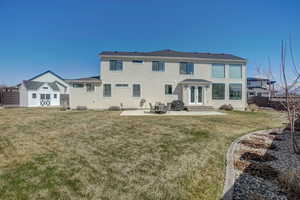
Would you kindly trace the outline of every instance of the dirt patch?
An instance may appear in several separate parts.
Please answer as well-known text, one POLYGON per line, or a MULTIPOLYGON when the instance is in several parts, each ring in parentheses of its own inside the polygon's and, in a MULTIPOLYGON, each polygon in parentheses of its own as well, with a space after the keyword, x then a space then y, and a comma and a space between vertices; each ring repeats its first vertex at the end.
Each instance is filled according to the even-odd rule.
POLYGON ((250 152, 246 152, 242 154, 240 158, 242 160, 253 161, 260 162, 264 162, 277 160, 277 158, 268 153, 261 154, 250 152))
POLYGON ((250 175, 259 177, 264 179, 268 179, 271 180, 278 177, 279 173, 278 171, 269 165, 265 164, 256 163, 252 163, 242 172, 246 173, 250 174, 250 175))

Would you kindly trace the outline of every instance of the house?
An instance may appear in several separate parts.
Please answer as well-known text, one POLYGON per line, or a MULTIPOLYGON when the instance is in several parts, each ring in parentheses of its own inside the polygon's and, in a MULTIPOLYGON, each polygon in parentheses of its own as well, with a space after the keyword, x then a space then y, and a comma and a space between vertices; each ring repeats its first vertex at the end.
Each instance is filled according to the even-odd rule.
POLYGON ((257 96, 262 97, 269 97, 274 95, 275 94, 275 90, 274 86, 276 82, 277 81, 272 81, 266 78, 258 78, 251 77, 247 78, 248 97, 249 98, 257 96))
POLYGON ((228 54, 196 53, 181 52, 170 50, 162 50, 151 52, 130 52, 106 51, 99 54, 101 60, 100 64, 101 78, 97 77, 93 77, 80 79, 66 80, 70 87, 70 107, 84 106, 95 109, 105 109, 115 106, 120 106, 124 108, 146 108, 149 102, 153 104, 156 102, 167 103, 176 100, 182 100, 187 108, 192 108, 203 106, 217 108, 224 104, 230 104, 236 109, 245 109, 247 105, 247 61, 243 58, 228 54), (141 104, 146 101, 145 105, 141 104))
POLYGON ((61 104, 62 97, 69 94, 69 85, 65 82, 63 78, 54 73, 50 71, 47 71, 34 77, 28 80, 23 81, 22 83, 18 85, 19 91, 19 101, 20 106, 25 107, 30 107, 51 106, 60 106, 61 104))

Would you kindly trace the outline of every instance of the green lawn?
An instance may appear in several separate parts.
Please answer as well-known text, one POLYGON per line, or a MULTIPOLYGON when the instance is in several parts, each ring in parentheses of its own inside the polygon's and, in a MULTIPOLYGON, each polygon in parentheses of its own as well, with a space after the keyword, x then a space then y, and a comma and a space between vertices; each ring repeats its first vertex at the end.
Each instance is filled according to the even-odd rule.
POLYGON ((0 199, 101 199, 106 200, 129 199, 145 200, 156 199, 166 200, 173 199, 199 200, 220 199, 222 191, 225 167, 225 154, 231 142, 240 135, 256 130, 282 126, 278 112, 260 112, 256 113, 238 112, 228 112, 228 115, 221 116, 177 117, 120 117, 119 112, 99 111, 60 111, 56 109, 0 109, 0 199))

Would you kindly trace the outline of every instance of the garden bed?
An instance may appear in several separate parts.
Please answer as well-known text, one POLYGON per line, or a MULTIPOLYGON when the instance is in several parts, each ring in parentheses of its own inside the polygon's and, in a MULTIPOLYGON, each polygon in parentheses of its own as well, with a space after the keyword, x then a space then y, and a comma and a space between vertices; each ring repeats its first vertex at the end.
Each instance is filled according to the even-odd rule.
POLYGON ((264 132, 250 134, 244 137, 235 144, 232 157, 233 159, 233 172, 234 183, 231 189, 232 193, 228 199, 240 200, 241 199, 280 199, 295 200, 300 198, 300 156, 295 155, 290 153, 288 146, 289 138, 288 132, 274 132, 266 131, 264 132))

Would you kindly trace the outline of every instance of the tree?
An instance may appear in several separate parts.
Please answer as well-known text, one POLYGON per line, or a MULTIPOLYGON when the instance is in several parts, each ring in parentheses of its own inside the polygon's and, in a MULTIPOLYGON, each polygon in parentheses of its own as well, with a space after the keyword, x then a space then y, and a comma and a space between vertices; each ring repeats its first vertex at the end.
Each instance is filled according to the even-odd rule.
POLYGON ((291 39, 289 47, 290 51, 290 56, 292 60, 293 73, 291 70, 288 66, 286 61, 287 53, 287 46, 286 42, 282 41, 281 52, 281 61, 280 68, 283 93, 284 93, 285 100, 286 101, 282 102, 287 112, 287 116, 289 124, 290 130, 290 139, 289 144, 291 152, 294 153, 300 154, 300 149, 298 144, 297 143, 296 137, 295 124, 296 120, 300 118, 300 103, 297 94, 295 94, 294 89, 298 82, 299 82, 300 74, 298 73, 297 66, 294 61, 293 53, 291 45, 291 39))

